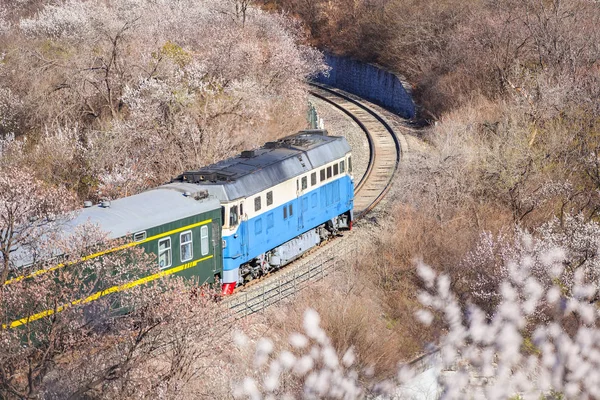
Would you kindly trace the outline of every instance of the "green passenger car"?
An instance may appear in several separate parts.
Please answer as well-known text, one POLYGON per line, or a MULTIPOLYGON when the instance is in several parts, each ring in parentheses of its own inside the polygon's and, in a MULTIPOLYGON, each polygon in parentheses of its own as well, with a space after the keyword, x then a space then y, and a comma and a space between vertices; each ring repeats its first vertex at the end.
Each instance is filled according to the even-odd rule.
MULTIPOLYGON (((73 304, 81 302, 86 303, 105 295, 155 281, 169 275, 181 276, 195 280, 198 284, 213 283, 222 276, 222 262, 221 235, 222 219, 220 202, 194 187, 185 185, 169 184, 132 196, 95 205, 89 205, 78 212, 76 217, 61 226, 61 232, 66 237, 84 224, 96 225, 112 239, 122 239, 126 243, 83 257, 88 260, 127 248, 140 246, 148 253, 155 253, 157 268, 148 275, 140 276, 132 273, 130 281, 117 287, 102 288, 99 292, 85 298, 77 299, 73 304)), ((20 249, 15 249, 16 263, 12 266, 15 273, 5 284, 10 284, 23 279, 35 279, 35 275, 50 273, 60 268, 69 268, 72 262, 68 262, 28 275, 26 271, 31 263, 26 256, 19 257, 20 249)), ((47 310, 10 323, 15 326, 49 315, 47 310)), ((77 268, 76 263, 70 268, 77 268)))
POLYGON ((196 280, 200 283, 212 283, 221 276, 222 271, 221 236, 221 213, 218 201, 214 204, 210 204, 209 210, 187 217, 137 231, 131 235, 132 244, 138 243, 146 252, 156 254, 158 267, 163 271, 173 272, 173 274, 196 280))
POLYGON ((96 224, 112 238, 131 238, 130 246, 141 246, 148 252, 156 254, 158 266, 163 275, 173 274, 196 279, 200 283, 213 283, 216 276, 221 276, 222 270, 221 237, 221 209, 219 201, 208 197, 204 192, 194 193, 180 190, 175 186, 169 185, 160 187, 136 195, 82 209, 78 216, 68 224, 74 227, 89 222, 96 224))

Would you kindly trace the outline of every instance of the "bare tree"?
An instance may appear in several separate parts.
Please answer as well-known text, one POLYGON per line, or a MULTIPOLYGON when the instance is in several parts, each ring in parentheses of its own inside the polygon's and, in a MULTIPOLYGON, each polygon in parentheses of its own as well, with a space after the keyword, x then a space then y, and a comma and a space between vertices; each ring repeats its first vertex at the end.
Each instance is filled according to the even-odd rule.
POLYGON ((120 247, 123 241, 108 241, 103 233, 93 226, 84 225, 70 235, 55 235, 40 246, 44 256, 36 267, 38 272, 23 279, 12 280, 0 288, 0 339, 3 344, 0 354, 0 394, 4 398, 34 398, 58 395, 75 399, 91 395, 103 398, 151 397, 161 390, 173 398, 187 392, 210 367, 213 358, 219 355, 228 341, 222 321, 226 314, 215 302, 216 294, 210 287, 199 287, 188 281, 156 274, 155 257, 136 247, 108 253, 98 258, 88 259, 82 256, 101 249, 120 247), (57 265, 55 254, 69 255, 69 261, 57 265), (141 279, 150 275, 152 279, 141 279))
POLYGON ((6 282, 13 268, 12 260, 14 251, 18 248, 34 244, 39 235, 44 234, 44 228, 53 222, 58 215, 67 211, 72 205, 72 197, 70 193, 63 189, 47 185, 35 178, 32 171, 26 168, 11 166, 4 166, 0 172, 0 251, 2 255, 0 262, 0 286, 6 282))
POLYGON ((246 22, 248 7, 252 4, 253 0, 234 0, 235 4, 235 10, 236 18, 241 19, 242 23, 242 26, 245 26, 246 22))

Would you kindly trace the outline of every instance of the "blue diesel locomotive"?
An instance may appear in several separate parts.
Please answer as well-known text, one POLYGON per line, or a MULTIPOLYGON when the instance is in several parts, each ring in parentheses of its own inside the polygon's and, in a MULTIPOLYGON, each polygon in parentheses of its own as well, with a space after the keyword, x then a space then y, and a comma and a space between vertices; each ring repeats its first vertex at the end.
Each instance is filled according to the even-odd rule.
POLYGON ((225 160, 198 170, 185 172, 168 185, 181 190, 189 185, 190 191, 200 188, 221 202, 222 234, 223 273, 221 277, 223 294, 231 294, 235 287, 291 262, 313 247, 342 229, 351 229, 353 217, 353 186, 351 149, 345 138, 328 136, 326 130, 307 130, 274 142, 269 142, 259 149, 242 152, 239 156, 225 160))

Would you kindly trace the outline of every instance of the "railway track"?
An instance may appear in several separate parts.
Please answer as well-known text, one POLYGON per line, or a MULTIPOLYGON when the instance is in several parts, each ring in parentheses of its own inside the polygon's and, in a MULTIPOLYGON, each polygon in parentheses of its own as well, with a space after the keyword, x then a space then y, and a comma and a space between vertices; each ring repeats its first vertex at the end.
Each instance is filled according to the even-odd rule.
POLYGON ((356 100, 341 91, 316 84, 312 84, 311 95, 321 99, 342 111, 358 124, 365 134, 369 144, 369 160, 367 171, 355 186, 354 201, 355 218, 360 219, 376 206, 383 198, 390 188, 391 182, 400 161, 401 153, 401 148, 399 140, 392 127, 379 114, 363 103, 356 100))
MULTIPOLYGON (((369 213, 385 196, 391 187, 392 179, 397 170, 401 157, 402 151, 399 137, 385 119, 367 105, 351 97, 342 91, 317 84, 311 84, 310 94, 324 101, 343 112, 357 124, 365 134, 369 149, 368 165, 363 176, 355 185, 355 197, 354 201, 355 219, 360 219, 369 213)), ((229 311, 227 318, 235 320, 257 312, 293 294, 313 282, 321 279, 338 268, 341 264, 340 260, 350 254, 356 256, 361 244, 353 231, 344 233, 344 237, 332 239, 310 251, 298 260, 290 264, 281 270, 249 283, 238 290, 224 302, 229 311)))

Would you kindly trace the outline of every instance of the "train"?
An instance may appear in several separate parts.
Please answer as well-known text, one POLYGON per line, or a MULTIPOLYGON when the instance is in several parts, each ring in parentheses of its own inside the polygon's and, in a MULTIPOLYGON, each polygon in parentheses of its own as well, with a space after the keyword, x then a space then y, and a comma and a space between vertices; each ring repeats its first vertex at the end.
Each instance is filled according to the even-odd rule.
MULTIPOLYGON (((239 286, 288 264, 322 242, 344 230, 352 230, 354 189, 351 147, 344 137, 329 136, 326 130, 305 130, 279 140, 265 143, 262 147, 193 171, 186 171, 168 183, 132 196, 92 205, 89 201, 65 227, 65 231, 74 231, 79 225, 92 223, 108 234, 109 239, 125 240, 125 247, 140 246, 147 252, 156 254, 157 272, 149 276, 135 277, 126 287, 144 284, 168 275, 175 275, 192 278, 201 283, 220 285, 222 295, 230 295, 239 286)), ((16 267, 17 271, 27 267, 27 261, 24 257, 16 267)), ((87 257, 99 257, 116 249, 109 249, 87 257)), ((18 275, 11 278, 6 283, 29 277, 18 275)))

